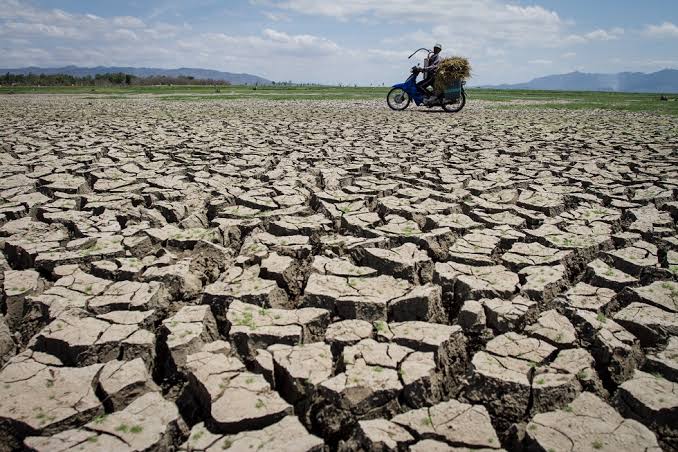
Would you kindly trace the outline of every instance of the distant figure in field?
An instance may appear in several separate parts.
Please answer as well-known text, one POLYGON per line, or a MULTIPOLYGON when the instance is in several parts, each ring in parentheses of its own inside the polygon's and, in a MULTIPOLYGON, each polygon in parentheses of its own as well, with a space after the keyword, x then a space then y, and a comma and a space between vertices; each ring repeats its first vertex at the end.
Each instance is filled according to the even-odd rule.
POLYGON ((442 44, 436 43, 433 50, 433 53, 429 55, 428 61, 426 66, 421 69, 424 71, 424 78, 421 82, 417 83, 418 88, 422 90, 422 92, 428 93, 430 96, 430 90, 427 89, 433 85, 434 80, 436 71, 438 66, 440 62, 440 53, 442 49, 442 44))

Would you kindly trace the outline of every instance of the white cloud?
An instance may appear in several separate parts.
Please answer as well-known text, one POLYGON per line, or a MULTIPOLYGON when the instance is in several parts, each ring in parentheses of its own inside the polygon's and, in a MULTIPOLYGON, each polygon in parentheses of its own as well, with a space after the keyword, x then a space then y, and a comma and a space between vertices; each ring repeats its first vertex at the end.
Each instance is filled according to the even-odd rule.
POLYGON ((92 14, 74 14, 57 9, 50 10, 37 8, 25 3, 14 0, 0 0, 0 35, 10 35, 14 37, 29 38, 55 38, 85 40, 90 41, 100 36, 107 36, 111 34, 135 34, 128 29, 139 29, 147 26, 141 19, 130 16, 118 16, 106 19, 92 14))
POLYGON ((305 34, 303 35, 290 35, 286 33, 270 29, 265 29, 262 34, 267 39, 288 49, 312 50, 311 51, 331 54, 339 50, 339 46, 332 41, 325 38, 305 34))
POLYGON ((248 63, 259 62, 268 62, 272 67, 275 61, 279 61, 288 58, 302 59, 310 63, 314 63, 314 58, 334 56, 343 51, 334 41, 311 35, 292 35, 272 29, 264 29, 260 35, 231 35, 223 33, 206 33, 191 36, 177 41, 177 49, 189 53, 199 51, 206 55, 211 55, 217 58, 228 57, 238 57, 245 69, 248 63))
POLYGON ((122 16, 118 17, 113 17, 113 24, 119 27, 126 28, 142 28, 146 26, 144 22, 140 19, 136 17, 128 16, 122 16))
POLYGON ((633 61, 638 65, 646 69, 651 69, 656 70, 669 68, 678 66, 678 59, 648 59, 650 60, 633 61))
POLYGON ((0 25, 0 35, 19 37, 41 36, 49 38, 61 38, 80 39, 84 36, 82 32, 75 27, 68 27, 53 25, 49 25, 44 23, 12 22, 7 22, 0 25))
POLYGON ((276 13, 268 11, 263 12, 263 13, 266 18, 274 22, 287 22, 291 21, 290 16, 284 13, 276 13))
POLYGON ((584 38, 590 41, 597 40, 601 40, 606 41, 618 39, 625 31, 621 28, 617 27, 609 30, 598 29, 588 33, 584 35, 584 38))
MULTIPOLYGON (((280 0, 265 2, 268 6, 300 14, 331 17, 340 20, 350 20, 363 21, 373 18, 394 23, 419 23, 433 26, 433 34, 445 39, 451 44, 463 37, 495 41, 517 45, 554 40, 560 36, 561 29, 566 25, 556 12, 548 10, 540 6, 521 6, 504 3, 498 0, 457 0, 453 2, 446 0, 385 0, 377 1, 355 0, 332 1, 320 0, 280 0), (435 27, 442 27, 437 32, 435 27)), ((256 4, 261 4, 263 0, 252 0, 256 4)))
POLYGON ((5 67, 38 66, 59 66, 73 64, 83 66, 146 66, 169 67, 192 66, 253 73, 274 79, 288 79, 307 80, 316 76, 318 80, 339 80, 334 63, 339 62, 349 68, 350 52, 342 48, 335 42, 320 36, 302 33, 290 33, 270 28, 243 35, 194 31, 190 25, 147 22, 133 16, 100 17, 93 14, 79 14, 58 10, 42 9, 14 0, 0 0, 0 60, 5 67))
POLYGON ((574 52, 566 52, 562 54, 561 53, 561 58, 572 58, 576 57, 577 54, 574 52))
POLYGON ((505 49, 488 47, 485 50, 486 55, 490 57, 498 57, 505 56, 507 51, 503 50, 505 49))
POLYGON ((134 31, 127 29, 117 29, 111 32, 105 34, 107 39, 115 41, 139 41, 139 37, 134 31))
POLYGON ((647 36, 660 38, 667 37, 678 37, 678 26, 668 21, 658 25, 649 25, 645 28, 644 32, 647 36))
POLYGON ((562 46, 584 44, 596 41, 610 41, 619 39, 625 32, 624 28, 616 27, 607 30, 601 29, 597 29, 587 33, 581 34, 571 34, 563 37, 559 44, 562 46))
POLYGON ((550 65, 554 62, 552 60, 544 59, 536 59, 528 61, 528 64, 535 65, 550 65))

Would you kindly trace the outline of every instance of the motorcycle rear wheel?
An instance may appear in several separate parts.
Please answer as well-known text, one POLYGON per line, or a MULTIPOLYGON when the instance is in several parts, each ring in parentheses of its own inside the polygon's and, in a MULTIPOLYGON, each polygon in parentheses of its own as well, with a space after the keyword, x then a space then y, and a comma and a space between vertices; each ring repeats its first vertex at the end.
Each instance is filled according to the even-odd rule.
POLYGON ((443 101, 442 106, 443 110, 447 112, 453 113, 461 111, 464 107, 466 102, 466 98, 465 93, 462 92, 460 98, 452 103, 447 103, 443 101))
POLYGON ((387 103, 389 107, 393 110, 400 111, 404 110, 410 105, 411 99, 408 93, 401 88, 392 88, 387 95, 387 103))

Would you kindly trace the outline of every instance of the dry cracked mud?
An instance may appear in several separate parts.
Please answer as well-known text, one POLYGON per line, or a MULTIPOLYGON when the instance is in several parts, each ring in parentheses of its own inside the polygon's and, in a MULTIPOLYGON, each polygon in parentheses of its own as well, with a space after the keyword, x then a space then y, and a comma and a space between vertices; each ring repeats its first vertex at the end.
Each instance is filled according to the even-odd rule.
POLYGON ((462 114, 393 113, 377 101, 201 101, 171 102, 150 97, 22 96, 0 97, 0 452, 20 450, 218 451, 222 450, 351 451, 532 451, 678 451, 678 121, 673 117, 624 112, 524 110, 504 111, 473 100, 462 114))

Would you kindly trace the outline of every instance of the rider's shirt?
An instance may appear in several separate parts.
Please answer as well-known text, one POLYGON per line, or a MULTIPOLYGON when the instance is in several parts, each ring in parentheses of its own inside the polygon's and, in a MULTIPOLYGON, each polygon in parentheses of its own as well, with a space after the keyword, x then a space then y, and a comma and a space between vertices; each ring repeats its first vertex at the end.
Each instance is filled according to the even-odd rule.
POLYGON ((431 54, 428 61, 428 65, 424 69, 431 73, 434 73, 437 69, 437 67, 440 61, 440 54, 431 54))

